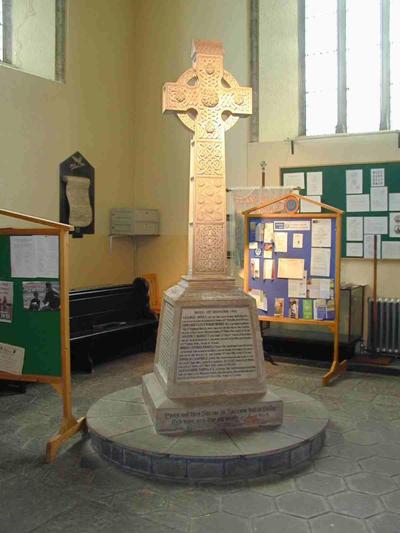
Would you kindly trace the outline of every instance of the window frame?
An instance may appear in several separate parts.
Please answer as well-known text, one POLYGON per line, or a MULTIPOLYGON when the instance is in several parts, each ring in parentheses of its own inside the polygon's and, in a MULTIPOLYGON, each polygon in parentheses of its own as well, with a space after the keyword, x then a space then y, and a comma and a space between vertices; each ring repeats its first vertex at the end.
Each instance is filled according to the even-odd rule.
POLYGON ((3 38, 3 57, 0 63, 12 64, 12 16, 11 18, 12 9, 11 4, 12 0, 0 0, 2 3, 2 11, 3 17, 2 22, 3 30, 2 34, 3 38))
MULTIPOLYGON (((337 124, 334 132, 328 132, 322 135, 349 134, 347 130, 347 84, 346 61, 346 0, 337 0, 337 67, 338 81, 337 104, 337 124)), ((389 34, 390 18, 390 0, 380 0, 381 24, 381 52, 380 93, 380 118, 379 131, 390 131, 390 38, 389 34)), ((299 136, 307 136, 306 89, 305 44, 305 0, 298 0, 298 35, 299 57, 299 136)), ((368 132, 356 132, 359 134, 368 132)))

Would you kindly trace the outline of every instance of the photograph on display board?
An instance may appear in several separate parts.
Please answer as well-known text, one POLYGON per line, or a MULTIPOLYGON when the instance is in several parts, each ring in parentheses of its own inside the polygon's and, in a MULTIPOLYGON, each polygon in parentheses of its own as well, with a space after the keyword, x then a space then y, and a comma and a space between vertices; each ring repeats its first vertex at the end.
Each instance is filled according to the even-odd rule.
POLYGON ((284 316, 284 298, 275 298, 274 312, 275 316, 284 316))
POLYGON ((60 309, 60 288, 58 282, 44 282, 23 282, 23 305, 25 310, 30 311, 56 311, 60 309))
POLYGON ((299 312, 298 314, 299 306, 299 300, 296 298, 290 298, 289 301, 289 318, 296 319, 300 318, 299 317, 299 312))

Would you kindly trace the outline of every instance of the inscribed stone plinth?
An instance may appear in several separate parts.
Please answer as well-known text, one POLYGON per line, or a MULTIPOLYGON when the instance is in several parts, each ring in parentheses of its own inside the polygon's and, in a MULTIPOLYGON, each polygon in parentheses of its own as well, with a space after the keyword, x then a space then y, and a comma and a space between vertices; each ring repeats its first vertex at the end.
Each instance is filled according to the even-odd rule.
POLYGON ((175 111, 182 122, 195 133, 191 142, 189 237, 189 274, 176 285, 165 292, 158 333, 154 373, 143 378, 143 395, 157 431, 170 433, 197 430, 278 425, 282 422, 282 401, 266 391, 263 350, 255 302, 252 298, 236 287, 232 278, 227 277, 226 242, 225 147, 224 133, 242 116, 251 114, 251 89, 239 86, 231 74, 224 70, 222 43, 210 41, 195 41, 192 55, 193 66, 180 76, 176 83, 167 83, 163 90, 163 111, 175 111))

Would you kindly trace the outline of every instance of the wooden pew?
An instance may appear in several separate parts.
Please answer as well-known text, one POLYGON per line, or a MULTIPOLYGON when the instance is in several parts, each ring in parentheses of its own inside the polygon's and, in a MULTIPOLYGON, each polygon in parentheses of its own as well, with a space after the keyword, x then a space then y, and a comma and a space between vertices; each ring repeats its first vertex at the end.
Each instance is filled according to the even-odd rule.
POLYGON ((96 353, 115 355, 129 349, 135 350, 154 349, 155 337, 158 321, 156 316, 149 308, 148 281, 137 277, 131 285, 124 285, 75 290, 70 291, 70 332, 71 352, 73 365, 92 372, 96 353))

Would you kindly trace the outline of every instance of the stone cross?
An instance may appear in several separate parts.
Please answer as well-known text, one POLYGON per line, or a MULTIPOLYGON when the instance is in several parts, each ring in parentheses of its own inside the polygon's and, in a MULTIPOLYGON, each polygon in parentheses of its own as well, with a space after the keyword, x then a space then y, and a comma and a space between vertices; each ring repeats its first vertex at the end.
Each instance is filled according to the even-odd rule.
POLYGON ((232 75, 223 68, 223 43, 212 41, 194 41, 192 56, 192 67, 183 73, 175 83, 166 83, 163 88, 163 111, 174 111, 185 126, 194 132, 191 143, 190 166, 189 258, 189 276, 216 277, 226 276, 227 271, 226 250, 226 196, 225 173, 225 132, 233 126, 241 116, 251 115, 252 109, 252 88, 241 87, 232 75))

